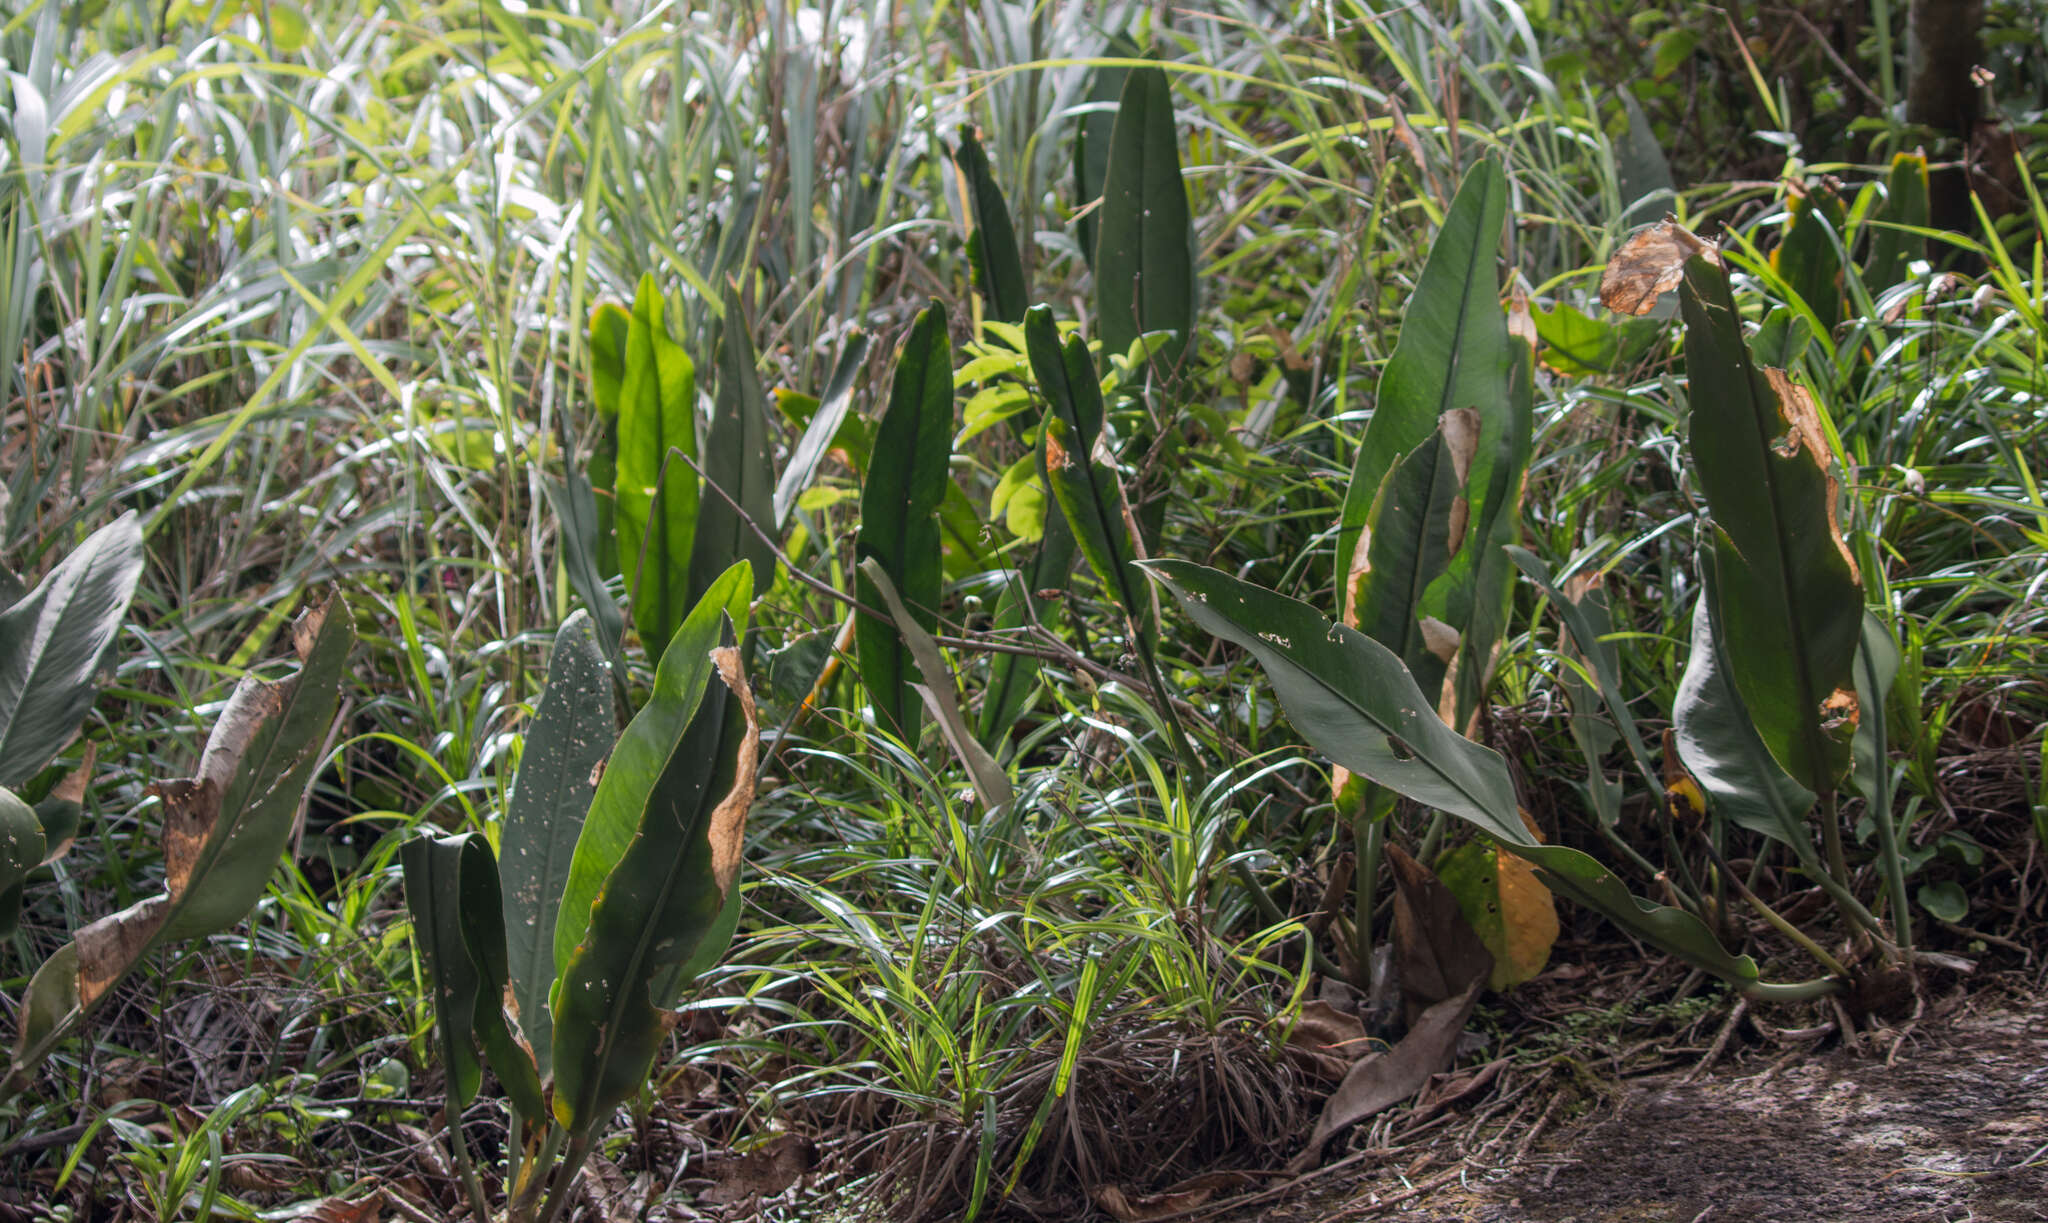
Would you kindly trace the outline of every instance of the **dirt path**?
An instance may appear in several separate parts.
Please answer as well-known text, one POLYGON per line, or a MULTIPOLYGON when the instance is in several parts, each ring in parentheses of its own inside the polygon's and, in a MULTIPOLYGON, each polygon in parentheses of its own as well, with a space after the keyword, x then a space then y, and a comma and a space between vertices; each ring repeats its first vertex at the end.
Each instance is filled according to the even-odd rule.
POLYGON ((1774 1069, 1763 1060, 1689 1084, 1668 1081, 1638 1086, 1586 1122, 1540 1144, 1516 1169, 1472 1167, 1424 1193, 1388 1203, 1403 1187, 1375 1175, 1344 1194, 1273 1207, 1261 1217, 1276 1222, 1395 1218, 1415 1223, 1830 1223, 2023 1223, 2048 1219, 2048 1005, 1967 1015, 1910 1038, 1893 1066, 1840 1051, 1774 1069))

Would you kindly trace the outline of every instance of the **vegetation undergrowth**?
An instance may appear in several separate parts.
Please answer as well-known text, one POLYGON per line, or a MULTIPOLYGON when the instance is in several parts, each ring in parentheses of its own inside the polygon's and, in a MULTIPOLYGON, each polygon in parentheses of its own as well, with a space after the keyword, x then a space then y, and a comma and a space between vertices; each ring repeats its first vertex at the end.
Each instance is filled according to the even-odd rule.
MULTIPOLYGON (((1697 1025, 1708 996, 1856 1035, 1991 967, 2031 967, 2048 889, 2048 535, 2043 163, 2039 5, 1992 4, 1983 129, 1953 137, 1905 119, 1901 11, 1826 52, 1778 17, 1474 0, 1416 5, 1031 6, 466 5, 20 0, 7 10, 0 351, 10 354, 0 526, 0 988, 14 1033, 0 1111, 1 1212, 73 1219, 267 1217, 295 1208, 526 1219, 809 1209, 811 1187, 895 1217, 1143 1216, 1137 1201, 1201 1174, 1310 1160, 1348 1124, 1358 1055, 1444 1069, 1466 1024, 1495 1032, 1583 957, 1673 972, 1625 1008, 1697 1025), (1632 81, 1595 83, 1605 36, 1651 51, 1632 81)), ((1621 1011, 1498 1035, 1548 1058, 1621 1011)))

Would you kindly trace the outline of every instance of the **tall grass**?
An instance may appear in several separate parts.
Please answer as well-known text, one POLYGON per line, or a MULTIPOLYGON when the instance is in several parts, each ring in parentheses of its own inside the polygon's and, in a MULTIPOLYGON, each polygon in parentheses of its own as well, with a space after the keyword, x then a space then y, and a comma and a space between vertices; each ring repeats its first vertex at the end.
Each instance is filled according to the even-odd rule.
MULTIPOLYGON (((770 386, 819 392, 857 327, 878 337, 861 404, 880 399, 890 340, 932 296, 969 318, 963 199, 946 151, 962 122, 981 128, 1041 298, 1084 312, 1090 273, 1076 236, 1070 147, 1099 72, 1128 64, 1125 33, 1173 67, 1202 266, 1205 388, 1170 476, 1158 547, 1327 602, 1336 506, 1395 318, 1462 167, 1493 150, 1514 182, 1514 271, 1539 308, 1588 305, 1593 281, 1638 201, 1595 97, 1550 75, 1551 32, 1514 0, 1161 10, 1150 5, 595 3, 579 8, 313 3, 285 6, 28 0, 0 24, 9 123, 0 179, 0 353, 6 353, 7 478, 0 547, 11 570, 38 572, 117 508, 148 515, 151 561, 115 684, 97 713, 103 765, 84 845, 8 961, 33 965, 58 927, 144 891, 154 852, 144 784, 189 766, 226 681, 264 653, 302 593, 331 582, 361 593, 365 645, 305 829, 305 865, 281 872, 246 941, 202 950, 136 994, 131 1024, 218 960, 303 975, 304 1012, 249 1031, 267 1053, 249 1079, 306 1114, 258 1139, 312 1161, 366 1072, 387 1058, 422 1068, 428 1019, 393 889, 397 840, 419 824, 494 829, 554 628, 574 605, 543 485, 592 444, 585 319, 654 272, 687 348, 708 353, 724 285, 734 285, 770 386)), ((975 820, 960 770, 874 731, 844 677, 804 703, 814 668, 764 703, 772 740, 741 943, 694 1007, 738 1025, 682 1056, 738 1067, 736 1130, 757 1133, 849 1103, 882 1135, 900 1121, 938 1125, 952 1142, 945 1174, 892 1192, 975 1203, 1019 1185, 1051 1202, 1091 1124, 1069 1101, 1168 1048, 1204 1046, 1247 1131, 1289 1124, 1275 1022, 1307 989, 1311 964, 1302 928, 1333 852, 1326 789, 1242 664, 1181 641, 1173 678, 1196 718, 1199 776, 1170 760, 1146 703, 1096 673, 1055 668, 1009 760, 1021 797, 1000 819, 975 820)), ((1985 701, 2026 736, 2042 723, 2048 524, 2041 488, 2044 314, 2040 245, 1954 237, 1984 259, 1981 277, 1851 287, 1854 321, 1803 354, 1855 464, 1853 495, 1920 687, 1926 730, 1906 771, 1924 812, 1942 808, 1944 757, 1984 747, 1985 701)), ((1546 382, 1529 520, 1540 552, 1644 595, 1620 639, 1631 693, 1668 709, 1691 580, 1691 494, 1677 472, 1682 393, 1662 338, 1635 369, 1546 382)), ((1699 188, 1668 202, 1724 222, 1757 290, 1783 298, 1760 255, 1783 198, 1699 188)), ((821 494, 796 513, 787 562, 846 590, 854 504, 821 494)), ((1543 709, 1570 670, 1527 603, 1503 666, 1502 702, 1543 709)), ((764 597, 764 647, 835 631, 843 609, 786 575, 764 597)), ((977 511, 1022 449, 997 429, 967 445, 954 473, 977 511)), ((127 1130, 129 1172, 184 1193, 172 1164, 127 1130)), ((1083 584, 1063 612, 1077 641, 1117 615, 1083 584)), ((986 565, 954 567, 958 629, 980 616, 986 565)), ((1537 720, 1525 765, 1547 777, 1573 755, 1537 720)), ((1151 1175, 1138 1150, 1082 1175, 1151 1175)))

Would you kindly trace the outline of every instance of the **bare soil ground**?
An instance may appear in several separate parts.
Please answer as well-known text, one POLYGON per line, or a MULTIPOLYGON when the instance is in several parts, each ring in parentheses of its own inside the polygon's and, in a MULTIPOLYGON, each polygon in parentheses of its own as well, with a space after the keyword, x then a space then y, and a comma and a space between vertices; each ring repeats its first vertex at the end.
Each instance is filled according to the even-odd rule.
POLYGON ((1418 1223, 1947 1223, 2048 1221, 2048 1002, 2038 999, 1972 1005, 1887 1038, 1881 1051, 1839 1049, 1815 1055, 1758 1047, 1743 1060, 1687 1083, 1682 1073, 1624 1082, 1609 1101, 1531 1148, 1490 1157, 1487 1149, 1431 1167, 1425 1155, 1396 1170, 1372 1169, 1345 1185, 1326 1184, 1300 1198, 1230 1211, 1231 1223, 1335 1223, 1339 1220, 1397 1218, 1418 1223))

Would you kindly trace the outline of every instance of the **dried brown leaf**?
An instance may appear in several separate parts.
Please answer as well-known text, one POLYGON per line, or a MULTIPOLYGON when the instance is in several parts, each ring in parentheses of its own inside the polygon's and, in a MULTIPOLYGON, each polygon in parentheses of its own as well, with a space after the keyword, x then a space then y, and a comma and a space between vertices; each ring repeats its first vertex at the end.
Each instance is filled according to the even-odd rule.
POLYGON ((1117 1186, 1107 1185, 1096 1188, 1092 1196, 1100 1207, 1122 1223, 1149 1223, 1199 1208, 1209 1202, 1218 1192, 1243 1184, 1246 1178, 1242 1173, 1217 1172, 1200 1175, 1164 1191, 1144 1194, 1130 1193, 1117 1186))
POLYGON ((797 1135, 786 1133, 776 1136, 763 1146, 741 1156, 720 1158, 712 1161, 711 1170, 718 1182, 701 1195, 701 1200, 714 1204, 734 1205, 757 1199, 773 1197, 788 1189, 813 1167, 816 1156, 811 1144, 797 1135))
POLYGON ((378 1223, 385 1200, 382 1190, 373 1190, 368 1196, 356 1201, 350 1201, 337 1197, 322 1199, 290 1217, 302 1223, 378 1223))
POLYGON ((726 646, 712 650, 712 657, 721 677, 739 701, 747 727, 738 752, 734 788, 713 811, 708 828, 714 879, 722 897, 727 896, 739 875, 747 814, 754 797, 758 762, 759 738, 756 707, 737 648, 726 646))
POLYGON ((1681 282, 1686 261, 1699 254, 1718 264, 1719 259, 1714 247, 1669 218, 1641 229, 1631 236, 1609 261, 1602 275, 1599 300, 1611 311, 1641 316, 1654 308, 1659 298, 1681 282))
POLYGON ((1435 875, 1396 845, 1389 844, 1387 857, 1396 885, 1394 913, 1394 955, 1410 1026, 1420 1023, 1422 1014, 1439 1003, 1461 995, 1472 982, 1486 983, 1492 969, 1492 956, 1466 920, 1455 897, 1435 875))
POLYGON ((1304 1150, 1288 1166, 1296 1174, 1315 1167, 1328 1140, 1341 1130, 1415 1095, 1454 1059, 1458 1037, 1487 981, 1483 972, 1458 994, 1426 1009, 1394 1049, 1359 1060, 1327 1102, 1304 1150))
POLYGON ((1333 1081, 1341 1079, 1356 1060, 1370 1052, 1370 1041, 1363 1023, 1355 1014, 1342 1010, 1323 1000, 1313 1000, 1302 1005, 1299 1017, 1288 1034, 1284 1053, 1290 1062, 1316 1078, 1333 1081))

